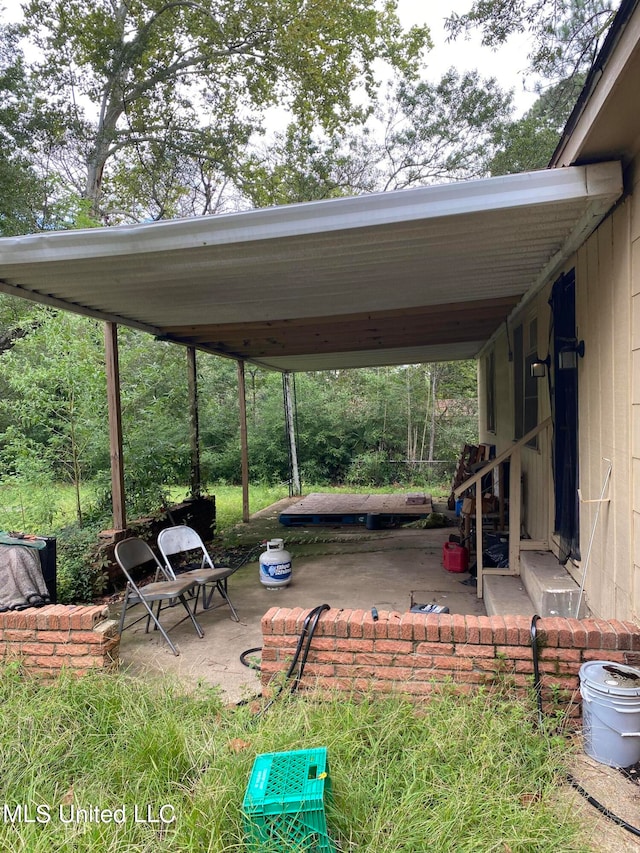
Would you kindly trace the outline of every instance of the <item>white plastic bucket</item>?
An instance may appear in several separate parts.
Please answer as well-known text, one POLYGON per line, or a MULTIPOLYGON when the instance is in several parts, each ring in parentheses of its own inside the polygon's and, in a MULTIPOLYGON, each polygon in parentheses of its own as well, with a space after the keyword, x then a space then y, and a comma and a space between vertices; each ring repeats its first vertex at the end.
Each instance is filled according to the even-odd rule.
POLYGON ((640 760, 640 670, 626 665, 605 661, 594 661, 583 664, 579 671, 583 721, 583 746, 585 753, 600 763, 615 767, 629 767, 640 760))

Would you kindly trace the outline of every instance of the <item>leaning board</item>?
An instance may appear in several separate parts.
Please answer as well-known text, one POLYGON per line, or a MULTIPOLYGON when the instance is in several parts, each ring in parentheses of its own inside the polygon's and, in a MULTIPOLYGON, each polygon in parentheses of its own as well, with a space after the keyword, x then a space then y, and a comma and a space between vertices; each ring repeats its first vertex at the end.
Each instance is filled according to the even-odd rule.
POLYGON ((312 493, 289 507, 279 517, 280 523, 286 526, 294 526, 314 524, 367 524, 368 517, 384 524, 395 521, 412 520, 429 515, 432 511, 432 500, 429 494, 424 494, 424 503, 416 503, 416 492, 404 494, 348 494, 312 493))

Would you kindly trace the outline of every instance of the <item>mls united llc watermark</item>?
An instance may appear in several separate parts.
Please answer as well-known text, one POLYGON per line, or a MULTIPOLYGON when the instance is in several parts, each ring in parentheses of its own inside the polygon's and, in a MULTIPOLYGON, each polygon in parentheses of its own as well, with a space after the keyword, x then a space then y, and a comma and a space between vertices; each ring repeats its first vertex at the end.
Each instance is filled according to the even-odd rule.
POLYGON ((84 823, 105 824, 124 824, 128 822, 139 824, 162 825, 166 826, 176 822, 176 810, 171 804, 156 806, 149 804, 140 805, 136 804, 131 805, 123 804, 113 808, 103 808, 94 805, 81 807, 72 804, 53 807, 48 804, 12 804, 4 803, 2 807, 2 822, 6 824, 46 824, 55 821, 65 824, 80 824, 84 823))

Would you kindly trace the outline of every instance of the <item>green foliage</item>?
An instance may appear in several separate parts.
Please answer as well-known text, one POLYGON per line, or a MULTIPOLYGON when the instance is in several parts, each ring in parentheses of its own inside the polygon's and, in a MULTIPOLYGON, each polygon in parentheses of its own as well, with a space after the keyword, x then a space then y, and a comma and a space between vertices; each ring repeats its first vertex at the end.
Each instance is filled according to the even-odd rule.
POLYGON ((594 60, 603 38, 613 18, 616 6, 611 0, 526 0, 516 3, 506 3, 501 0, 474 0, 469 11, 462 14, 452 13, 445 24, 453 38, 477 28, 482 33, 482 43, 491 47, 499 47, 513 34, 526 32, 531 40, 532 50, 528 57, 532 70, 556 82, 587 72, 594 60))
POLYGON ((79 527, 75 525, 56 531, 57 559, 57 590, 59 603, 66 604, 90 603, 105 590, 106 583, 106 575, 103 567, 97 562, 96 553, 100 526, 79 527))
POLYGON ((527 113, 520 119, 499 129, 495 138, 498 150, 491 161, 490 170, 492 175, 508 174, 545 168, 548 164, 559 141, 561 133, 584 81, 584 75, 578 74, 546 90, 527 113))
POLYGON ((328 828, 340 848, 380 853, 426 849, 468 852, 499 850, 576 853, 588 850, 591 841, 569 798, 559 795, 567 743, 534 728, 534 712, 509 693, 460 695, 445 689, 420 707, 400 697, 332 696, 282 699, 257 720, 249 708, 225 708, 216 692, 203 686, 189 692, 167 681, 141 682, 123 674, 88 673, 80 679, 64 674, 50 685, 20 675, 18 668, 9 666, 0 678, 0 769, 10 804, 48 804, 52 819, 46 823, 0 823, 0 847, 41 853, 137 850, 143 853, 184 853, 195 850, 238 852, 244 849, 242 802, 255 754, 327 746, 333 797, 326 805, 328 828), (64 823, 59 818, 59 806, 68 817, 70 804, 104 809, 125 806, 130 819, 120 824, 104 822, 64 823), (177 820, 165 826, 133 821, 134 805, 146 813, 146 806, 172 805, 177 820))
MULTIPOLYGON (((222 178, 234 180, 251 134, 261 131, 265 110, 278 103, 304 126, 319 125, 331 132, 367 112, 367 102, 375 96, 374 62, 382 60, 402 74, 414 75, 429 37, 425 28, 415 27, 405 33, 400 27, 393 1, 380 7, 371 0, 319 0, 311 5, 297 0, 252 0, 238 4, 233 0, 167 3, 151 0, 115 5, 107 0, 70 0, 64 4, 52 4, 46 0, 30 0, 25 7, 25 29, 40 50, 43 58, 34 68, 42 92, 47 92, 67 133, 60 143, 84 154, 85 184, 83 196, 91 202, 91 215, 105 222, 175 216, 197 187, 208 214, 214 207, 212 188, 222 178), (97 119, 87 114, 81 106, 87 99, 98 107, 97 119)), ((55 153, 59 163, 65 156, 60 145, 55 153)))

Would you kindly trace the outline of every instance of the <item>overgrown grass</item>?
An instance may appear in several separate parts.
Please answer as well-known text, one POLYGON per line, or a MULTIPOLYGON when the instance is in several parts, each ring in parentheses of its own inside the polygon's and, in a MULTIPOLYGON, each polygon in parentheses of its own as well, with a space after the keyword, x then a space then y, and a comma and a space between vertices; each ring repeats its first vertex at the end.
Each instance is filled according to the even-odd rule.
MULTIPOLYGON (((81 678, 66 676, 47 686, 20 675, 17 667, 4 668, 0 685, 0 760, 4 802, 12 812, 22 803, 36 822, 5 820, 0 823, 0 849, 36 853, 204 851, 227 853, 244 850, 241 803, 256 753, 327 746, 334 797, 327 807, 328 826, 339 850, 372 853, 451 851, 458 853, 585 851, 589 848, 574 817, 557 793, 565 742, 534 730, 532 709, 506 695, 495 697, 483 692, 466 698, 446 693, 418 707, 402 699, 282 698, 257 720, 250 707, 224 708, 213 691, 204 687, 189 695, 167 682, 141 683, 121 674, 90 674, 81 678), (124 809, 124 821, 67 822, 75 809, 124 809), (158 820, 161 806, 170 823, 136 823, 133 813, 158 820)), ((297 848, 279 844, 280 853, 297 848)))

